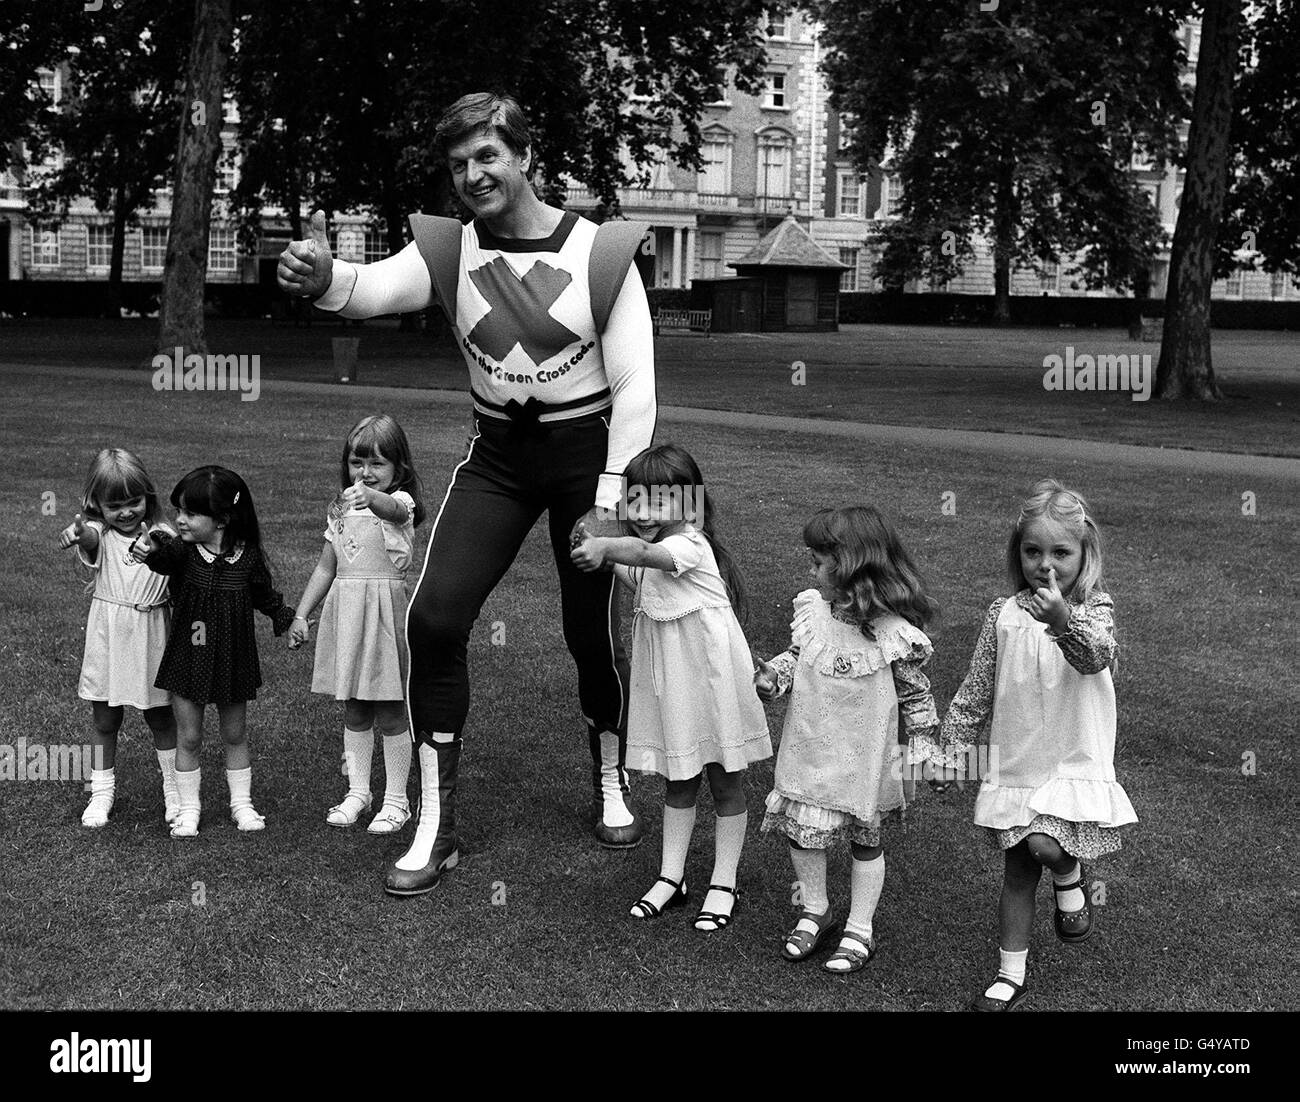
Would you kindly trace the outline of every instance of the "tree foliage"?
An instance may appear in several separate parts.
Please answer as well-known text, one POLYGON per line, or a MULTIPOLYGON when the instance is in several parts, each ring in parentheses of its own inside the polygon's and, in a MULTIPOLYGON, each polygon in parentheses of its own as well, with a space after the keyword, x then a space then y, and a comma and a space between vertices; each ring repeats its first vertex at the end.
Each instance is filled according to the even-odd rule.
POLYGON ((887 230, 880 271, 895 284, 922 274, 941 282, 958 274, 973 255, 976 236, 992 241, 999 317, 1007 317, 1011 270, 1079 253, 1081 274, 1089 286, 1139 286, 1163 238, 1157 213, 1129 169, 1135 152, 1163 161, 1175 148, 1184 99, 1179 84, 1178 5, 1141 0, 1103 0, 1087 5, 1062 5, 1052 0, 1003 0, 990 12, 964 0, 820 0, 815 9, 825 26, 826 68, 835 106, 850 117, 849 145, 864 171, 889 156, 904 186, 900 221, 887 230))

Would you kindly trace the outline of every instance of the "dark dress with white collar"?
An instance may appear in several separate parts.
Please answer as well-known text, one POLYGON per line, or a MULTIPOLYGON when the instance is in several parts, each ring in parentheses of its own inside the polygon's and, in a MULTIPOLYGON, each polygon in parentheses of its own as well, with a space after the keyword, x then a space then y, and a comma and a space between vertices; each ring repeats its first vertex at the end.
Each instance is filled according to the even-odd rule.
POLYGON ((196 704, 226 704, 254 699, 262 683, 253 619, 254 608, 271 618, 275 635, 283 635, 292 623, 294 613, 274 586, 262 551, 239 544, 226 555, 215 556, 199 545, 176 538, 163 538, 160 547, 148 555, 144 563, 157 573, 170 576, 174 606, 170 634, 155 684, 196 704))

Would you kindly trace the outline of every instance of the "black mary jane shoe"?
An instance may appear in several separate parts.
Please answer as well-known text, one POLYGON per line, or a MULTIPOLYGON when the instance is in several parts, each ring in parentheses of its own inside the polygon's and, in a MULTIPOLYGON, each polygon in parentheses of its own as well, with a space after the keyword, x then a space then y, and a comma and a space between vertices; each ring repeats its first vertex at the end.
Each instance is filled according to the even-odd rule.
POLYGON ((701 909, 697 914, 694 921, 694 928, 702 932, 711 933, 724 929, 731 923, 740 895, 736 888, 722 885, 710 884, 707 891, 719 891, 731 894, 734 900, 731 914, 722 914, 701 909), (700 922, 709 922, 712 926, 701 926, 700 922))
POLYGON ((1084 900, 1083 907, 1079 910, 1070 912, 1064 911, 1057 907, 1054 917, 1055 932, 1059 940, 1066 944, 1078 944, 1089 938, 1093 930, 1093 923, 1088 898, 1088 886, 1082 863, 1079 862, 1079 876, 1071 884, 1058 886, 1053 882, 1054 892, 1058 895, 1077 889, 1081 891, 1084 900))
POLYGON ((970 1005, 969 1009, 976 1012, 994 1013, 1010 1011, 1028 995, 1028 991, 1025 985, 1015 983, 1004 977, 999 976, 995 983, 1001 982, 1014 990, 1012 996, 1006 1000, 996 999, 982 993, 974 999, 970 1005))
POLYGON ((663 876, 659 876, 656 881, 668 884, 675 889, 673 894, 661 908, 657 906, 648 899, 644 897, 633 904, 629 916, 639 919, 648 919, 658 917, 663 911, 684 905, 687 900, 689 893, 685 885, 685 877, 680 881, 675 881, 663 876))

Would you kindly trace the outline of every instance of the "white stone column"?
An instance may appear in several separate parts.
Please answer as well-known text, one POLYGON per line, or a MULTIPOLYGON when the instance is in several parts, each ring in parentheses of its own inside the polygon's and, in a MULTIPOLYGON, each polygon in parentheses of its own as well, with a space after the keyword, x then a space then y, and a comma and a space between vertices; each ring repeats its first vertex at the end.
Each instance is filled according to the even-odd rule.
POLYGON ((696 264, 696 229, 688 226, 685 231, 684 270, 683 287, 690 287, 692 283, 696 264))
POLYGON ((682 276, 682 227, 676 225, 673 229, 673 236, 670 286, 676 288, 683 287, 682 276))

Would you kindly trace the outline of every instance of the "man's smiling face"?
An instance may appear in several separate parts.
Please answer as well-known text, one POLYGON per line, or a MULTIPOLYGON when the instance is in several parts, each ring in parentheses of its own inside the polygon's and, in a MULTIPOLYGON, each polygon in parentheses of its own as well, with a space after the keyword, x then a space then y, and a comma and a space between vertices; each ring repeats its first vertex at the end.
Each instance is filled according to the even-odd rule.
POLYGON ((522 156, 515 153, 495 131, 484 131, 466 138, 448 149, 448 164, 458 196, 473 216, 489 221, 513 209, 524 192, 531 188, 525 173, 530 163, 530 151, 526 150, 522 156))

